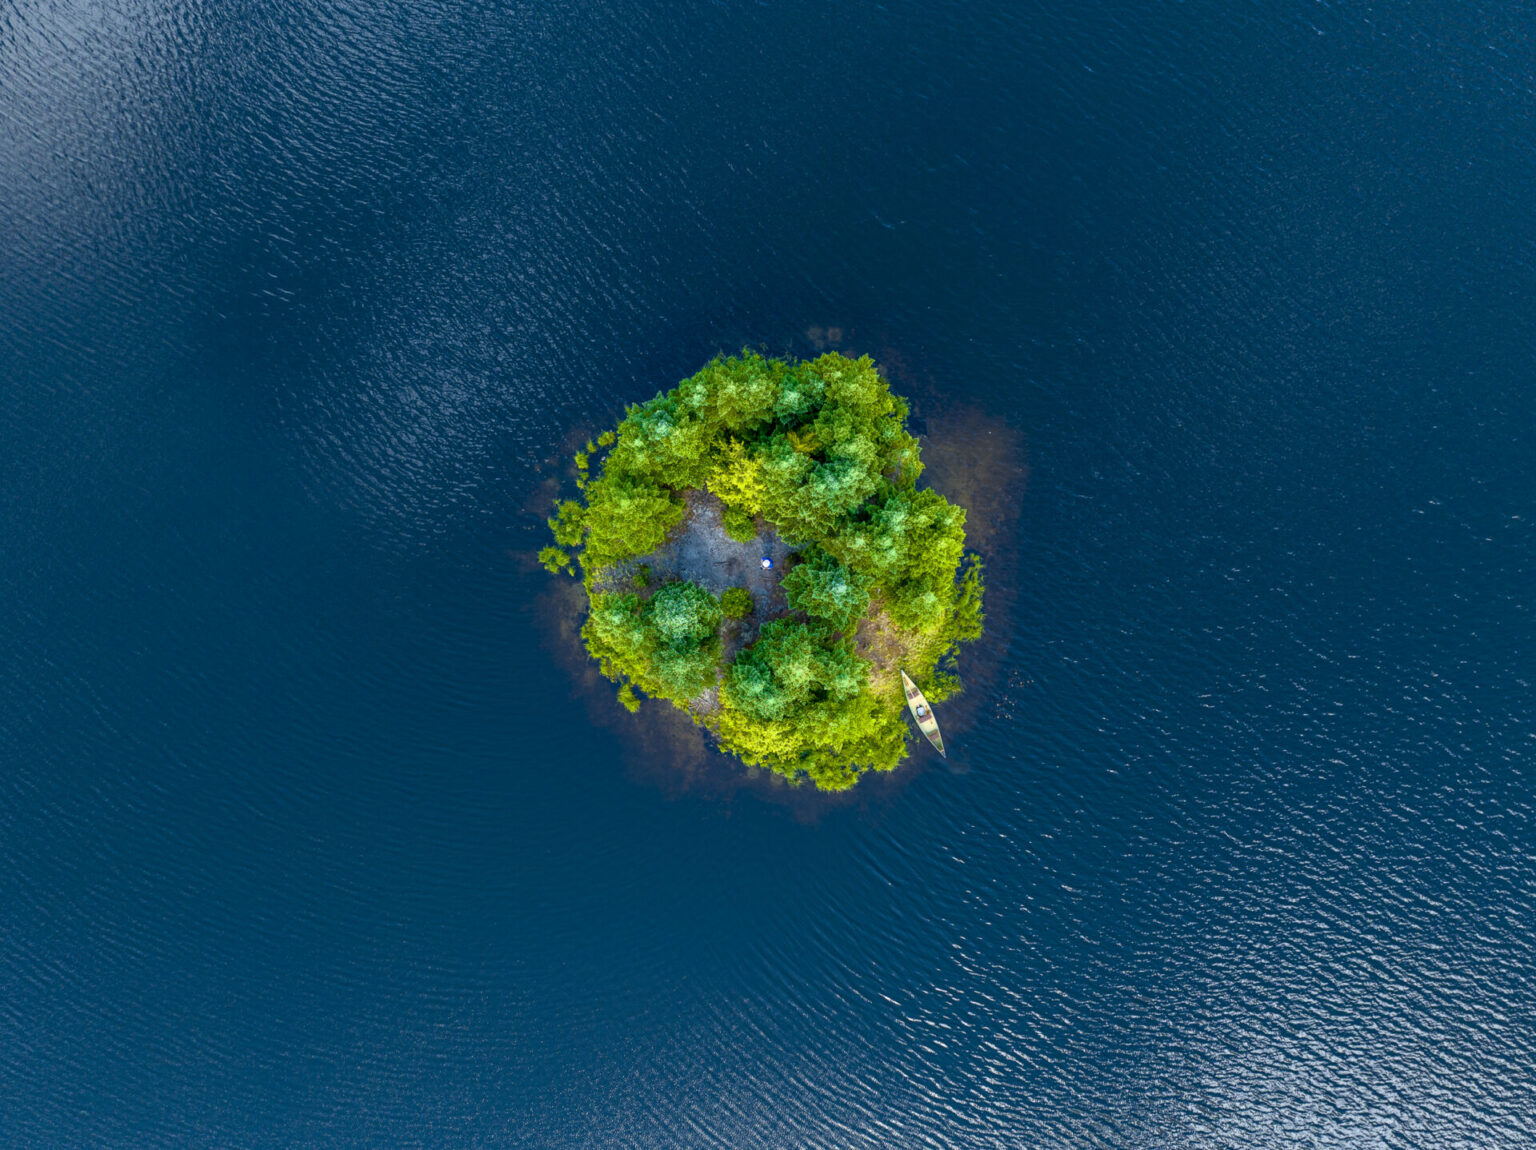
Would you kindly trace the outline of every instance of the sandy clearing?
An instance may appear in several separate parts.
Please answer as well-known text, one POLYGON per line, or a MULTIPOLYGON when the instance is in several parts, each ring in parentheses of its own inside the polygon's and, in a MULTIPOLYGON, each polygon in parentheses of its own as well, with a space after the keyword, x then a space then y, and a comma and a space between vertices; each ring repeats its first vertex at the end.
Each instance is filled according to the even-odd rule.
POLYGON ((724 530, 722 502, 706 492, 696 490, 686 493, 687 514, 663 547, 638 561, 649 565, 654 573, 664 579, 677 578, 694 582, 717 594, 734 585, 748 588, 761 615, 764 605, 773 613, 782 613, 786 605, 778 583, 793 550, 759 518, 757 539, 743 544, 731 539, 724 530), (760 564, 765 555, 773 561, 773 569, 764 571, 760 564))
MULTIPOLYGON (((653 552, 604 569, 594 584, 601 593, 634 590, 633 577, 642 566, 650 568, 652 589, 674 579, 691 581, 718 595, 729 587, 744 587, 753 595, 754 613, 740 620, 725 620, 722 625, 723 661, 729 663, 740 650, 754 642, 763 623, 790 610, 779 582, 796 552, 759 517, 757 538, 744 544, 731 539, 724 530, 722 501, 705 491, 693 490, 683 495, 687 508, 684 520, 673 530, 665 544, 653 552), (765 555, 771 559, 774 567, 764 571, 760 562, 765 555)), ((717 691, 712 688, 694 701, 693 710, 704 715, 715 709, 717 691)))

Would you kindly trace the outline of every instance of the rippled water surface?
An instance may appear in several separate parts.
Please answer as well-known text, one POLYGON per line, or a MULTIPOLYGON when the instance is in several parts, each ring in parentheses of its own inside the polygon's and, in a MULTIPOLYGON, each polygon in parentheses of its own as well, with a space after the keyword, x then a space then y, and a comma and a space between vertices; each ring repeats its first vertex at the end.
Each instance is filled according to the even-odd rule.
POLYGON ((1534 26, 1522 4, 549 4, 16 2, 0 11, 0 1135, 4 1146, 1031 1147, 1528 1147, 1536 1143, 1536 747, 1531 596, 1536 587, 1534 26), (992 576, 991 633, 964 664, 971 690, 947 709, 948 767, 928 755, 836 802, 742 777, 664 714, 629 720, 568 649, 569 600, 530 560, 568 449, 721 349, 815 350, 871 352, 915 403, 935 481, 967 503, 992 576))

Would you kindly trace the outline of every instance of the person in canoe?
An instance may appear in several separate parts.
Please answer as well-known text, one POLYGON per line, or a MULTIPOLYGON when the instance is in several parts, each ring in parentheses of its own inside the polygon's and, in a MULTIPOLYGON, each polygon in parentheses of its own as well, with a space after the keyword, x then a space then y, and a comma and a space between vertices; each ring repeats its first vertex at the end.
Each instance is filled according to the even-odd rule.
POLYGON ((918 687, 903 670, 901 673, 907 704, 919 728, 941 757, 947 757, 939 727, 926 698, 918 687))

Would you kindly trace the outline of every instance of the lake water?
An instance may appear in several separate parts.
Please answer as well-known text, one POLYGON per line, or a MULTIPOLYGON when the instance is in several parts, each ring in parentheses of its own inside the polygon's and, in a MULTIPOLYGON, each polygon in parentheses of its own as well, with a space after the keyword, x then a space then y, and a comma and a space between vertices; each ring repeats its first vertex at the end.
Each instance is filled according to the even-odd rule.
POLYGON ((19 0, 0 19, 0 1144, 21 1147, 1527 1147, 1536 1142, 1536 633, 1535 27, 1520 6, 1202 3, 537 5, 19 0), (963 665, 971 690, 944 710, 951 763, 927 755, 837 801, 744 777, 662 713, 629 720, 565 645, 569 600, 530 560, 569 448, 722 349, 810 352, 827 343, 876 356, 914 401, 938 483, 969 502, 992 577, 992 632, 963 665))

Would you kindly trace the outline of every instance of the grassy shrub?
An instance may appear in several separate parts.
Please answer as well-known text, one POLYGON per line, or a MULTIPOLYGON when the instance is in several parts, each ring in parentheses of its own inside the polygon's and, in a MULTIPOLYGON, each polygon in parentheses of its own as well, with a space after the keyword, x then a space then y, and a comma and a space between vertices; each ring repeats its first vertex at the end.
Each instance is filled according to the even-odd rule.
POLYGON ((895 675, 871 676, 871 666, 851 640, 862 618, 877 612, 894 628, 901 663, 935 700, 959 688, 953 665, 957 645, 982 633, 980 563, 964 564, 965 513, 938 494, 915 486, 922 470, 917 441, 904 430, 908 407, 888 386, 867 357, 855 360, 833 352, 805 363, 747 353, 715 360, 668 392, 628 410, 620 425, 589 442, 578 464, 583 501, 563 501, 549 524, 561 548, 545 549, 571 563, 563 548, 579 548, 592 610, 582 635, 607 676, 624 681, 629 705, 635 688, 683 705, 719 680, 721 705, 705 719, 725 751, 831 790, 852 785, 866 769, 892 769, 904 754, 903 698, 895 675), (721 673, 719 622, 751 613, 753 600, 743 588, 729 589, 719 601, 691 583, 668 584, 648 599, 601 590, 609 567, 660 548, 686 512, 681 495, 702 487, 722 500, 726 533, 743 543, 755 537, 758 515, 802 553, 782 582, 787 600, 807 620, 775 619, 721 673))
POLYGON ((752 595, 747 589, 740 587, 733 587, 725 589, 721 596, 721 605, 724 616, 731 619, 738 619, 743 618, 751 614, 755 606, 752 595))
POLYGON ((756 524, 752 515, 737 508, 728 508, 723 515, 723 524, 726 534, 732 539, 741 543, 748 543, 757 538, 758 533, 756 524))

